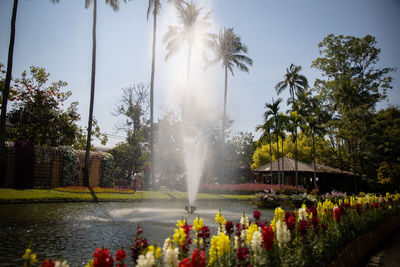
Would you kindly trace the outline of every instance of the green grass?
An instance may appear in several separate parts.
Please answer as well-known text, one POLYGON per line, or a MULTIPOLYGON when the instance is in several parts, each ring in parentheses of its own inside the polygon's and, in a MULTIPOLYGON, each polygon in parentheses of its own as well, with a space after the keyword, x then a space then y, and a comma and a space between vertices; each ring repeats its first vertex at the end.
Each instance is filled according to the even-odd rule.
MULTIPOLYGON (((0 203, 31 202, 47 202, 70 201, 94 201, 93 196, 89 193, 76 193, 62 192, 51 189, 26 189, 22 190, 14 189, 4 189, 0 189, 0 203)), ((96 193, 95 195, 98 201, 131 201, 154 200, 165 200, 169 201, 178 200, 187 200, 187 192, 168 191, 164 192, 154 191, 138 191, 132 194, 104 193, 96 193)), ((250 195, 227 195, 211 194, 199 193, 197 197, 198 200, 221 200, 225 199, 232 200, 248 200, 250 195)))

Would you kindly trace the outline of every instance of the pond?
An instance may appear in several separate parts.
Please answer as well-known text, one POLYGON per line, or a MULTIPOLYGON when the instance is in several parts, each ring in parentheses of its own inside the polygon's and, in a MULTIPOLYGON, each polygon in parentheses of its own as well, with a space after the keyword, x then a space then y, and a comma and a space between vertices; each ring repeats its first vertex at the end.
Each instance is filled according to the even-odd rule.
MULTIPOLYGON (((184 210, 185 202, 113 202, 91 203, 43 203, 21 204, 0 204, 0 266, 22 266, 21 256, 32 241, 32 249, 41 261, 45 258, 59 259, 63 256, 71 266, 84 266, 91 258, 95 248, 104 246, 109 249, 114 257, 116 252, 122 245, 126 250, 129 258, 130 250, 138 224, 143 228, 144 235, 151 245, 156 241, 161 248, 165 239, 173 234, 178 219, 187 219, 190 225, 198 215, 204 220, 205 225, 209 226, 213 235, 217 229, 214 219, 219 207, 226 219, 235 222, 239 222, 243 211, 251 219, 254 208, 248 201, 222 201, 204 201, 197 203, 197 209, 193 214, 189 214, 184 210)), ((270 221, 273 217, 273 210, 261 210, 262 218, 270 221)))

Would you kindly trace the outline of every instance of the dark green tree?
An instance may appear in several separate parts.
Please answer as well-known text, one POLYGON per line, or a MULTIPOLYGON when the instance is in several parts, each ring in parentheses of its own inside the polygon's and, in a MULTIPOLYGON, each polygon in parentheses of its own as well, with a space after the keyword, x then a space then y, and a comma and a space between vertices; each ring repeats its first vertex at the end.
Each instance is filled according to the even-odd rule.
POLYGON ((44 68, 35 67, 31 67, 29 75, 24 71, 21 79, 16 80, 14 86, 16 90, 12 108, 7 115, 8 118, 13 127, 7 129, 7 139, 13 141, 21 140, 30 142, 36 145, 63 146, 71 146, 79 142, 83 135, 82 129, 76 124, 80 117, 77 111, 78 102, 72 102, 65 111, 63 105, 71 95, 71 92, 62 90, 68 83, 60 81, 48 83, 50 74, 46 72, 44 68))
MULTIPOLYGON (((284 77, 284 80, 278 83, 275 87, 276 91, 277 91, 278 95, 283 92, 288 87, 291 96, 292 102, 292 112, 296 112, 295 98, 295 94, 298 94, 304 91, 308 86, 308 82, 305 76, 300 74, 301 66, 297 66, 292 63, 289 68, 290 69, 286 69, 287 72, 284 77)), ((295 140, 295 172, 296 190, 297 192, 298 180, 298 175, 297 152, 297 140, 295 140)), ((293 125, 295 130, 293 134, 295 138, 297 134, 297 124, 293 125)))

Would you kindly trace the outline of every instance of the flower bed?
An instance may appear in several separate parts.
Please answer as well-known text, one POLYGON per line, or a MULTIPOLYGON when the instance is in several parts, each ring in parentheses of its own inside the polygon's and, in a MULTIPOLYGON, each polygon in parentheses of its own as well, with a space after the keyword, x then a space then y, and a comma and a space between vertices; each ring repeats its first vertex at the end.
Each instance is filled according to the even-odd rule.
POLYGON ((111 188, 101 187, 92 187, 90 190, 89 187, 83 186, 69 186, 65 187, 55 188, 56 191, 74 193, 91 193, 91 189, 95 193, 113 193, 130 194, 135 193, 135 191, 131 189, 127 188, 109 187, 111 188))
MULTIPOLYGON (((323 202, 318 202, 316 206, 303 206, 297 210, 286 212, 280 207, 276 208, 273 220, 269 222, 261 218, 260 212, 254 211, 252 221, 244 213, 239 223, 234 223, 226 220, 220 210, 214 220, 218 228, 218 235, 211 236, 210 231, 201 218, 196 218, 191 225, 185 220, 179 220, 172 236, 166 239, 163 246, 151 245, 142 235, 142 229, 138 227, 133 244, 130 248, 130 256, 137 266, 266 266, 324 266, 330 264, 337 266, 344 262, 336 258, 339 252, 347 249, 352 255, 356 253, 361 255, 367 251, 354 244, 354 240, 367 240, 365 233, 377 228, 375 235, 382 235, 379 225, 393 221, 396 215, 400 214, 400 194, 381 196, 368 194, 363 196, 346 197, 336 202, 327 199, 323 202)), ((126 266, 127 252, 122 248, 116 252, 115 258, 107 248, 97 248, 86 266, 122 266, 126 266)), ((35 254, 28 248, 23 256, 26 266, 31 266, 38 261, 35 254)), ((41 266, 55 266, 56 262, 51 260, 45 260, 41 266)), ((65 262, 58 262, 59 266, 68 266, 65 262)))
MULTIPOLYGON (((316 205, 319 199, 317 196, 305 193, 305 192, 298 194, 293 194, 289 195, 280 193, 278 193, 282 191, 276 191, 272 187, 268 188, 265 188, 262 192, 258 192, 250 197, 250 201, 258 207, 261 208, 274 208, 280 206, 290 209, 302 207, 302 204, 306 204, 308 206, 316 205)), ((327 199, 332 199, 330 198, 324 198, 327 199)))
MULTIPOLYGON (((199 189, 199 192, 219 194, 243 194, 247 195, 252 194, 265 190, 271 190, 271 189, 275 192, 283 194, 291 195, 296 193, 296 187, 288 185, 278 185, 274 184, 272 185, 268 184, 252 183, 247 183, 245 184, 202 184, 199 189)), ((303 186, 299 186, 298 189, 300 193, 306 192, 303 186)))

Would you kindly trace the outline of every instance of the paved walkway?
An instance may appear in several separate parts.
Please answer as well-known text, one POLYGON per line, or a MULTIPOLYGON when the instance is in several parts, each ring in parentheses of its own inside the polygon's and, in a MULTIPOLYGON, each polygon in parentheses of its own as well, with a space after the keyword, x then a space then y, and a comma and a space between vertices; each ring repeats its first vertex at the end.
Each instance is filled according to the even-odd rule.
POLYGON ((377 247, 374 253, 370 258, 364 267, 369 267, 384 266, 389 267, 400 266, 400 228, 398 228, 392 235, 390 238, 377 247))

